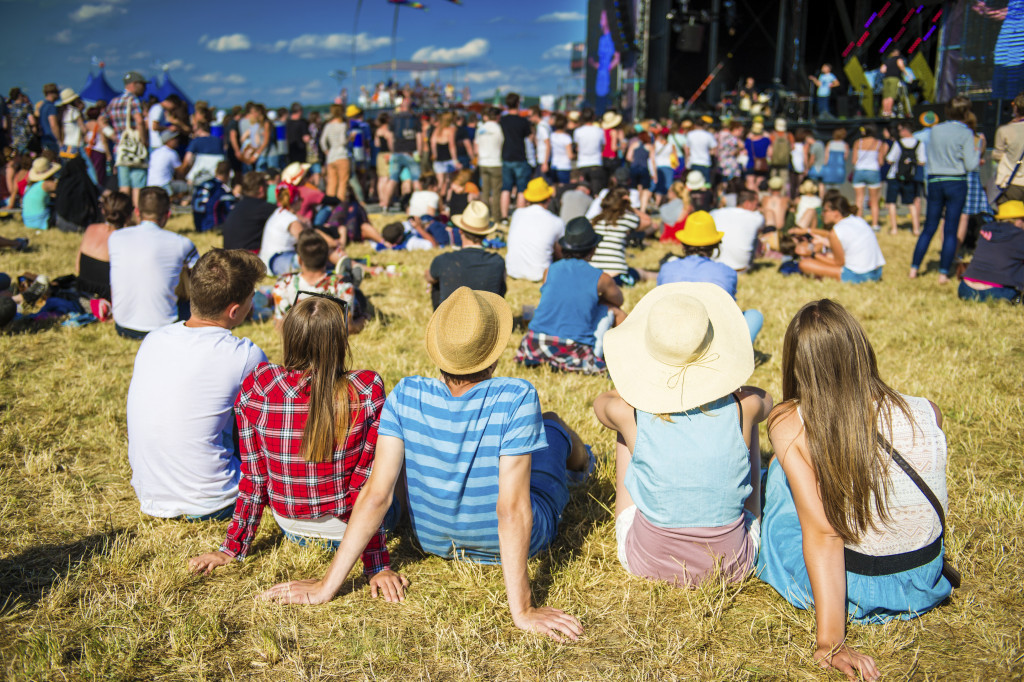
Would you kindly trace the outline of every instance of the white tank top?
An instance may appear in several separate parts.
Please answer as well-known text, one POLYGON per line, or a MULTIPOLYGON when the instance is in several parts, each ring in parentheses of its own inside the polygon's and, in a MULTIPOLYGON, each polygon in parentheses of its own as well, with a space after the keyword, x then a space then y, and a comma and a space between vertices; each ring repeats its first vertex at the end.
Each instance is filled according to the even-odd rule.
POLYGON ((880 170, 879 158, 878 158, 880 143, 876 140, 872 149, 865 149, 862 147, 858 149, 854 165, 854 170, 862 170, 875 171, 880 170))

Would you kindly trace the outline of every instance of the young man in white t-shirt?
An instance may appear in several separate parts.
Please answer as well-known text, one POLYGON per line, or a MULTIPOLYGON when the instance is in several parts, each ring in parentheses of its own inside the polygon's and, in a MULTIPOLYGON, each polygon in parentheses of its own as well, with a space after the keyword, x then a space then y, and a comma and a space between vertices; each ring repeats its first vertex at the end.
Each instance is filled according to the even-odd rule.
POLYGON ((125 338, 142 339, 151 331, 175 322, 182 316, 178 306, 179 297, 176 292, 183 269, 194 265, 198 257, 196 247, 189 239, 179 234, 163 229, 170 216, 170 200, 166 190, 156 187, 147 187, 140 191, 140 196, 136 211, 141 221, 139 225, 116 230, 108 239, 112 311, 117 333, 125 338))
POLYGON ((693 129, 686 134, 686 167, 692 170, 700 171, 709 185, 712 181, 712 175, 711 171, 713 163, 712 154, 717 147, 717 142, 714 136, 705 129, 706 122, 699 117, 693 121, 693 129))
POLYGON ((500 199, 502 183, 502 159, 501 154, 504 141, 504 133, 498 121, 501 115, 500 109, 493 107, 484 113, 484 122, 477 126, 474 142, 474 147, 479 168, 481 183, 481 192, 480 199, 489 205, 492 216, 500 216, 500 199))
POLYGON ((751 264, 759 233, 765 224, 765 219, 759 211, 759 202, 757 192, 743 190, 737 194, 737 208, 721 208, 710 212, 718 230, 724 233, 718 253, 713 260, 727 265, 740 272, 746 270, 751 264))
POLYGON ((255 285, 266 273, 265 265, 249 251, 213 249, 198 260, 191 274, 191 316, 189 320, 161 328, 145 338, 137 354, 127 400, 128 455, 132 470, 132 482, 143 513, 154 517, 198 520, 230 518, 237 498, 240 466, 235 443, 233 407, 244 378, 261 362, 267 362, 264 352, 248 339, 235 337, 230 331, 246 320, 251 309, 255 285))
POLYGON ((565 226, 561 219, 547 208, 555 191, 541 178, 534 178, 528 185, 523 195, 529 205, 513 213, 508 234, 508 249, 506 255, 506 272, 510 278, 539 282, 543 277, 544 273, 554 260, 562 255, 557 241, 564 236, 565 226))
POLYGON ((596 194, 606 187, 607 177, 603 166, 602 155, 605 138, 604 131, 595 121, 593 109, 585 108, 580 112, 579 120, 580 125, 573 133, 573 139, 577 148, 577 168, 583 176, 591 190, 592 194, 596 194))

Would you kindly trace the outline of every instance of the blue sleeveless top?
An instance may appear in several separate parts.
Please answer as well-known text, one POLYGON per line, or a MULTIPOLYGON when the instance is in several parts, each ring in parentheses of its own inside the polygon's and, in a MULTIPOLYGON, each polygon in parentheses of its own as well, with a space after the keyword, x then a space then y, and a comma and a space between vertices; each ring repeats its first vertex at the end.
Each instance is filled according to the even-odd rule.
POLYGON ((625 485, 638 509, 652 524, 664 528, 718 527, 736 522, 743 513, 743 506, 752 491, 749 449, 744 441, 735 398, 731 394, 698 408, 670 415, 671 422, 649 413, 637 411, 637 439, 625 479, 625 485))
POLYGON ((529 327, 534 332, 557 337, 561 340, 593 346, 596 341, 594 333, 600 321, 607 313, 607 308, 598 303, 597 287, 602 271, 592 266, 589 262, 578 259, 566 259, 553 262, 548 270, 546 282, 540 287, 541 299, 529 327))

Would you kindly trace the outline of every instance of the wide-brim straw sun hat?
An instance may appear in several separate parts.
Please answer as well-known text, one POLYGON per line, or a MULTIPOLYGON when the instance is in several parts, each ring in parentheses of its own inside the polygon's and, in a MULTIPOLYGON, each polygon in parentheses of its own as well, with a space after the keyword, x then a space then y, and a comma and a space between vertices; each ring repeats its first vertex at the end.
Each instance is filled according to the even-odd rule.
POLYGON ((1024 202, 1014 200, 1012 201, 1007 201, 1001 204, 995 216, 995 220, 1012 220, 1020 218, 1024 218, 1024 202))
POLYGON ((724 236, 723 232, 718 231, 713 217, 706 211, 696 211, 686 218, 683 229, 677 231, 675 235, 678 241, 685 245, 697 247, 710 246, 720 243, 724 236))
POLYGON ((620 114, 613 112, 607 112, 602 116, 601 123, 601 127, 607 130, 616 128, 621 124, 623 119, 620 114))
POLYGON ((48 179, 59 171, 61 167, 58 163, 49 161, 43 157, 39 157, 34 160, 28 174, 28 180, 31 182, 37 182, 48 179))
POLYGON ((80 98, 79 94, 72 88, 68 87, 61 90, 58 105, 63 106, 72 103, 80 98))
POLYGON ((297 186, 311 166, 309 163, 291 162, 281 173, 281 181, 297 186))
POLYGON ((476 291, 466 287, 460 287, 447 298, 435 311, 427 325, 425 342, 428 354, 437 367, 451 375, 469 375, 486 369, 497 361, 507 346, 512 333, 513 317, 511 309, 503 297, 490 292, 476 291))
POLYGON ((469 203, 463 213, 452 217, 452 222, 456 227, 465 232, 476 235, 483 236, 491 234, 497 227, 491 224, 490 211, 487 204, 478 200, 469 203))
POLYGON ((604 352, 609 373, 621 397, 637 410, 655 414, 671 414, 694 409, 734 392, 750 377, 754 369, 753 349, 747 325, 739 307, 725 290, 713 283, 683 283, 659 285, 642 299, 621 325, 607 332, 604 337, 604 352))

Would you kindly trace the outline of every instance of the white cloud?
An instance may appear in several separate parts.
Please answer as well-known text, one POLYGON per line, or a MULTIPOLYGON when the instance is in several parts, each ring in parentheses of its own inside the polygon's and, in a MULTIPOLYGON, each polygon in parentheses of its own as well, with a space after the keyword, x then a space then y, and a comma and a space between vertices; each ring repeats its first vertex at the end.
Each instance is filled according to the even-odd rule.
POLYGON ((149 58, 151 55, 151 53, 147 51, 139 51, 129 56, 129 59, 136 60, 143 60, 149 58))
POLYGON ((204 92, 208 96, 212 96, 223 95, 225 92, 225 88, 220 86, 217 86, 209 88, 204 92))
POLYGON ((490 45, 488 40, 481 38, 474 38, 461 47, 451 48, 440 48, 433 46, 424 47, 416 51, 412 56, 412 61, 425 61, 456 62, 477 59, 485 55, 489 50, 490 45))
POLYGON ((164 63, 163 68, 168 71, 174 70, 191 71, 196 67, 193 63, 187 63, 180 59, 175 59, 164 63))
POLYGON ((357 54, 364 54, 391 45, 391 37, 381 36, 372 36, 366 32, 355 35, 342 33, 326 34, 304 34, 289 40, 279 40, 272 44, 264 47, 267 51, 274 52, 285 50, 302 58, 314 58, 336 53, 351 53, 354 48, 357 54))
POLYGON ((585 15, 579 12, 552 12, 541 16, 536 19, 536 22, 541 23, 579 21, 586 19, 585 15))
POLYGON ((240 51, 249 49, 253 46, 250 40, 245 34, 237 33, 206 40, 203 44, 208 50, 218 52, 240 51))
POLYGON ((478 84, 495 81, 505 76, 505 72, 500 70, 492 70, 488 71, 467 72, 462 79, 465 83, 474 84, 478 84))
POLYGON ((542 55, 542 59, 547 60, 568 60, 571 55, 573 43, 569 42, 567 43, 559 44, 552 47, 545 51, 542 55))
POLYGON ((71 29, 65 29, 51 36, 51 41, 55 43, 62 44, 70 44, 72 41, 72 36, 71 29))
POLYGON ((201 83, 220 83, 234 85, 241 85, 246 83, 247 79, 240 74, 223 74, 220 72, 213 72, 192 77, 192 80, 201 83))
POLYGON ((295 92, 295 86, 286 86, 284 87, 275 88, 270 90, 270 94, 278 96, 285 96, 290 95, 295 92))
POLYGON ((95 18, 108 16, 114 13, 125 13, 126 9, 115 7, 113 4, 107 3, 101 4, 84 4, 68 16, 73 22, 84 22, 95 18))

